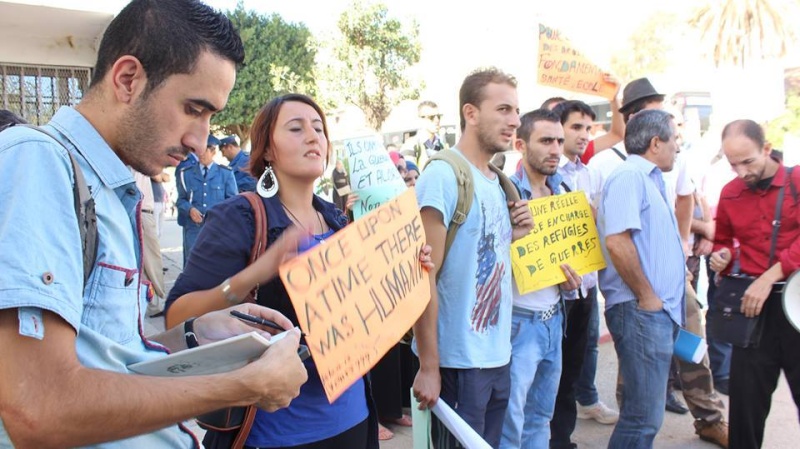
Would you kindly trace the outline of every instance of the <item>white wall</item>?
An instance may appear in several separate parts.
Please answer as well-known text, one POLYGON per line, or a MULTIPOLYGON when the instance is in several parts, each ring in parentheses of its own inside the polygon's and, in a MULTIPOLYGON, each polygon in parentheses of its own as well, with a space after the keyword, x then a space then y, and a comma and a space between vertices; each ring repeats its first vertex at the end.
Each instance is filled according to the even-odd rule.
POLYGON ((0 0, 0 62, 10 64, 54 65, 91 67, 95 64, 97 46, 104 30, 113 18, 113 14, 105 12, 82 11, 45 6, 22 4, 0 0))

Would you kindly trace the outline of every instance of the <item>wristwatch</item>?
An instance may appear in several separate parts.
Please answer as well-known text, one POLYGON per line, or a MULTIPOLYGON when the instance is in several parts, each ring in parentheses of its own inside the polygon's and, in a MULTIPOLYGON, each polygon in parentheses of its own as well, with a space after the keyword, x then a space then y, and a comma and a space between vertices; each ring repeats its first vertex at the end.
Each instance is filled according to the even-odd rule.
POLYGON ((194 322, 196 318, 192 317, 184 322, 184 337, 186 342, 187 348, 194 348, 200 346, 197 337, 194 331, 194 322))

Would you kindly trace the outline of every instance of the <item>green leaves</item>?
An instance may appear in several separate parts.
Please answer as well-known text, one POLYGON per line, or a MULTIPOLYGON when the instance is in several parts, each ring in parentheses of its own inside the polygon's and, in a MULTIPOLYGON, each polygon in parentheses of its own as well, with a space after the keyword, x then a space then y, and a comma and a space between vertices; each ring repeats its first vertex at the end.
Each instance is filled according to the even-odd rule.
POLYGON ((370 126, 379 131, 394 106, 406 99, 417 99, 422 83, 409 81, 408 70, 419 62, 421 53, 419 26, 416 21, 411 21, 405 26, 400 20, 389 17, 388 10, 384 4, 355 1, 339 18, 338 25, 340 36, 333 46, 334 59, 322 74, 325 80, 338 95, 334 102, 347 102, 359 107, 364 113, 370 126))
POLYGON ((715 64, 720 65, 726 63, 743 66, 750 61, 770 57, 781 57, 786 54, 788 42, 793 42, 796 37, 793 27, 798 16, 798 3, 792 0, 706 0, 695 12, 689 23, 701 31, 707 45, 713 48, 713 56, 715 64))
POLYGON ((249 140, 249 128, 256 114, 267 101, 276 96, 291 92, 296 92, 314 96, 316 92, 314 73, 316 50, 312 43, 312 35, 304 24, 287 23, 277 14, 267 16, 246 10, 240 1, 235 10, 226 13, 238 30, 244 45, 246 54, 245 65, 237 72, 237 80, 225 109, 214 117, 212 124, 227 134, 237 134, 243 143, 249 140))

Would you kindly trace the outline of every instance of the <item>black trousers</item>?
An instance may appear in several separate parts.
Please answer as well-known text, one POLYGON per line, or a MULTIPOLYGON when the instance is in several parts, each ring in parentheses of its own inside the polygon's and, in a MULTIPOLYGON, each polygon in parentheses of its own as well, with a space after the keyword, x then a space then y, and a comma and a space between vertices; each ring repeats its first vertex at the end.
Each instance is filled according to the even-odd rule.
POLYGON ((565 336, 562 342, 562 372, 556 400, 553 418, 550 424, 551 435, 550 448, 572 448, 571 437, 576 425, 577 413, 575 394, 575 385, 581 372, 587 344, 587 332, 592 308, 597 306, 597 286, 588 291, 587 297, 571 301, 566 301, 566 314, 567 320, 565 336))
POLYGON ((766 302, 762 311, 762 319, 766 320, 761 341, 757 348, 742 348, 734 346, 731 361, 730 386, 729 426, 730 449, 749 449, 760 448, 763 441, 765 422, 770 410, 772 395, 776 387, 782 369, 789 384, 795 404, 800 408, 800 355, 797 350, 800 346, 800 333, 787 321, 781 302, 781 295, 772 293, 766 302))
POLYGON ((418 360, 411 350, 409 345, 398 343, 374 366, 370 373, 372 382, 373 396, 377 407, 378 415, 381 419, 397 419, 403 417, 403 407, 410 407, 410 390, 413 384, 414 376, 418 370, 419 364, 418 360))

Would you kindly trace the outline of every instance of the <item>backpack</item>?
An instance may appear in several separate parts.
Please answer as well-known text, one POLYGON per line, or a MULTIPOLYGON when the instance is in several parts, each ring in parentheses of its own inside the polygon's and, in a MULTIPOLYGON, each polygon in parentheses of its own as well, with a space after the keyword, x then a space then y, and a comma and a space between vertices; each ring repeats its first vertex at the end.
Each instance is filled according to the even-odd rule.
POLYGON ((73 191, 74 205, 81 239, 83 259, 84 291, 88 283, 88 280, 92 272, 97 255, 98 240, 97 219, 94 200, 80 168, 73 154, 61 140, 48 130, 31 124, 18 124, 14 126, 23 126, 45 134, 65 149, 70 159, 74 178, 73 191))
MULTIPOLYGON (((474 195, 474 182, 471 170, 470 163, 452 149, 445 149, 438 152, 429 159, 425 166, 429 165, 431 161, 440 160, 450 165, 456 176, 458 191, 458 197, 453 215, 447 230, 442 266, 451 246, 460 227, 465 221, 470 211, 474 195)), ((510 178, 490 162, 489 167, 498 177, 501 187, 505 194, 507 201, 520 201, 519 191, 510 178)))

